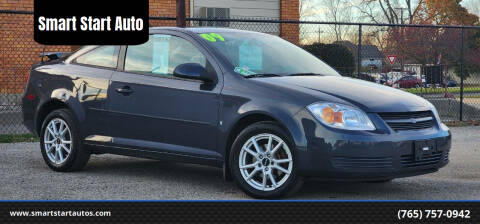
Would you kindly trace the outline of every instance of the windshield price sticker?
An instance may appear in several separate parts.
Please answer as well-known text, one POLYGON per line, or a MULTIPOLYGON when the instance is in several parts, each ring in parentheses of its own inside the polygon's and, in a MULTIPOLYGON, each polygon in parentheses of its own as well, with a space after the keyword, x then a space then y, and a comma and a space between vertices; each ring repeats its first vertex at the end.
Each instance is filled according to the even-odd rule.
POLYGON ((212 42, 216 42, 218 40, 222 42, 226 41, 225 40, 223 36, 219 34, 215 33, 211 33, 207 34, 208 33, 203 33, 199 35, 204 38, 206 40, 212 42))
POLYGON ((248 67, 235 67, 234 70, 235 72, 245 76, 254 75, 257 73, 248 70, 248 67))

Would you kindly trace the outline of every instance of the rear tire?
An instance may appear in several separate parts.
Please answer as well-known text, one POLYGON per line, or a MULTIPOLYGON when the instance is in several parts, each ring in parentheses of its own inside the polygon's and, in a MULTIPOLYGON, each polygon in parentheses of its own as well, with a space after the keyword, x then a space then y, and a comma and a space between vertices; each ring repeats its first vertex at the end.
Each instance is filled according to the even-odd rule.
POLYGON ((283 129, 273 122, 259 122, 251 125, 244 129, 238 136, 234 142, 230 154, 230 167, 232 176, 236 183, 245 193, 254 198, 271 199, 282 197, 292 193, 300 188, 303 182, 297 173, 294 147, 293 143, 283 129))
POLYGON ((58 109, 48 114, 43 123, 40 135, 40 146, 42 155, 46 163, 52 170, 62 172, 74 171, 82 169, 86 164, 90 157, 90 153, 82 148, 77 123, 70 111, 66 109, 58 109))

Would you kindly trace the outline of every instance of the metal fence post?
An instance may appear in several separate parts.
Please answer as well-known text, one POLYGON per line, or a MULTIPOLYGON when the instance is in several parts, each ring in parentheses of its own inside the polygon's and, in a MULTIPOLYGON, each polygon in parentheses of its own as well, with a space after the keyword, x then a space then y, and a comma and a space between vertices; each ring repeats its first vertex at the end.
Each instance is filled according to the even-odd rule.
POLYGON ((363 25, 359 24, 359 31, 358 29, 359 36, 358 40, 357 55, 357 66, 358 78, 361 78, 361 57, 362 39, 362 26, 363 25))
POLYGON ((464 63, 465 45, 465 28, 462 28, 461 31, 461 49, 460 68, 460 76, 461 80, 460 85, 460 111, 459 120, 462 121, 463 121, 463 104, 464 86, 464 63))
POLYGON ((185 4, 185 0, 177 0, 176 3, 176 23, 177 27, 185 27, 186 25, 186 13, 185 4))

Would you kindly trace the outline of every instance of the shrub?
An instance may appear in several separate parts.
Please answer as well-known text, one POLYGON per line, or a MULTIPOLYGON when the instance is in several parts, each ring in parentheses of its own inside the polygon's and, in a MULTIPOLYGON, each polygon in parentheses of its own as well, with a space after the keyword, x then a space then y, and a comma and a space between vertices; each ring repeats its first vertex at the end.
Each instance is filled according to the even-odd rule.
POLYGON ((315 44, 307 45, 303 46, 304 49, 334 68, 343 75, 352 76, 355 69, 355 61, 353 53, 346 47, 341 45, 335 44, 331 44, 313 43, 315 44))

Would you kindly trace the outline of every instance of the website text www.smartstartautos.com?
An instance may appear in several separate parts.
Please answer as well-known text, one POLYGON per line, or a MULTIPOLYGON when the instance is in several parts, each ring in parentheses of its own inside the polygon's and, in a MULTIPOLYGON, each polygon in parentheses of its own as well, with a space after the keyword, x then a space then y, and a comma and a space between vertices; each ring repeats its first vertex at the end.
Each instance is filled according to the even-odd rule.
POLYGON ((77 210, 75 211, 71 210, 67 211, 57 210, 47 210, 49 211, 41 210, 38 210, 34 211, 10 211, 9 213, 11 217, 110 217, 112 212, 108 211, 81 211, 77 210))

